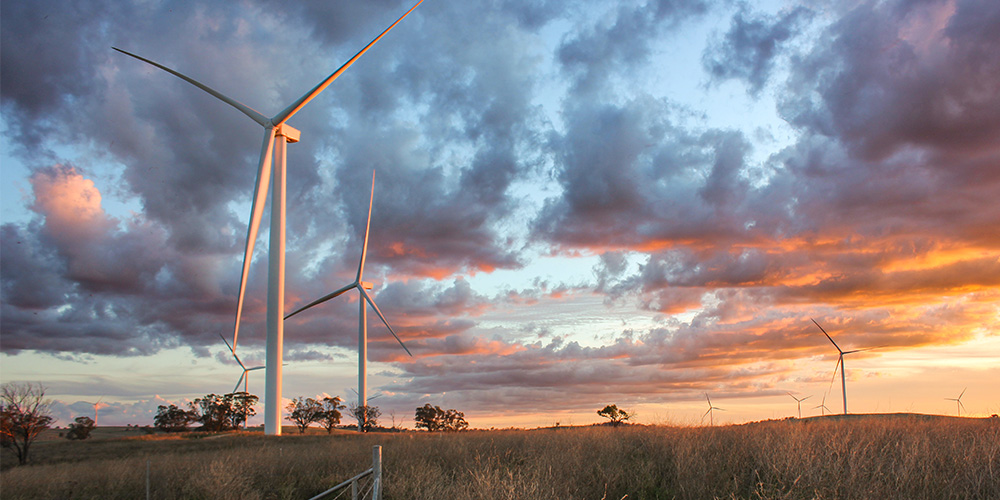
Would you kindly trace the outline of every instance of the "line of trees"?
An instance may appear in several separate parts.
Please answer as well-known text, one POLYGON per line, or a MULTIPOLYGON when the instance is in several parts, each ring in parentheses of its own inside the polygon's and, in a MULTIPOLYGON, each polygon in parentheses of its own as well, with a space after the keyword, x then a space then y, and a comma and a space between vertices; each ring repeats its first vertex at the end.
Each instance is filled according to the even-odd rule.
POLYGON ((189 403, 189 408, 185 409, 173 404, 169 405, 160 405, 154 418, 154 425, 157 429, 167 432, 180 432, 189 430, 194 423, 201 423, 200 430, 216 432, 220 431, 235 430, 245 425, 248 418, 256 414, 254 407, 258 401, 258 397, 247 392, 237 392, 223 395, 210 394, 189 403))
POLYGON ((306 428, 313 423, 318 423, 330 433, 340 422, 342 418, 341 410, 345 408, 340 397, 335 396, 319 399, 298 397, 292 400, 286 408, 289 415, 286 419, 294 423, 298 429, 300 433, 304 433, 306 428))
POLYGON ((422 407, 416 408, 414 420, 418 429, 422 428, 431 432, 442 431, 459 431, 467 429, 469 424, 464 418, 464 413, 454 409, 444 410, 438 406, 433 406, 428 403, 422 407))

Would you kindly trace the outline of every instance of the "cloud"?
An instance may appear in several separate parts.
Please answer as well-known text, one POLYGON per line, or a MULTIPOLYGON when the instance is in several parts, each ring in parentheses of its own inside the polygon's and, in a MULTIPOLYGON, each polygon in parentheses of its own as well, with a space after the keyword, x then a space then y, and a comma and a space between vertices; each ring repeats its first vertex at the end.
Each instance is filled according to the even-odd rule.
POLYGON ((795 36, 803 23, 812 17, 812 11, 803 7, 797 7, 777 16, 768 16, 750 12, 747 6, 742 5, 737 13, 733 15, 729 30, 722 38, 711 41, 702 56, 702 63, 712 80, 717 83, 731 79, 739 79, 747 82, 749 94, 758 95, 769 79, 773 70, 775 59, 781 55, 784 44, 795 36))

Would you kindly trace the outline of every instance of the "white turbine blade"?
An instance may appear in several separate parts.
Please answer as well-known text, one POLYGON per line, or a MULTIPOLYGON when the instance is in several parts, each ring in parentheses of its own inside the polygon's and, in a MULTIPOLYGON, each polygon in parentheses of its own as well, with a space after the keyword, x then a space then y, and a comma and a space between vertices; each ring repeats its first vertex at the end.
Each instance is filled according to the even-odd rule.
POLYGON ((271 121, 276 127, 289 119, 306 105, 311 100, 328 86, 353 64, 368 50, 397 24, 418 6, 424 0, 420 0, 409 10, 395 22, 387 28, 352 58, 345 63, 338 69, 315 87, 272 118, 271 121))
POLYGON ((359 284, 362 280, 362 276, 366 259, 367 246, 370 229, 370 225, 373 202, 375 173, 373 169, 371 191, 368 215, 363 241, 363 246, 356 280, 359 284))
POLYGON ((231 345, 228 342, 221 333, 220 335, 219 333, 220 339, 222 339, 227 346, 227 347, 235 356, 235 352, 231 345))
POLYGON ((835 367, 831 380, 830 386, 828 389, 828 393, 832 388, 832 386, 835 380, 838 369, 840 369, 842 363, 843 357, 843 355, 841 354, 835 367))
POLYGON ((252 119, 259 124, 266 127, 270 124, 269 119, 255 110, 189 77, 169 68, 150 60, 115 47, 111 47, 115 50, 161 69, 192 84, 220 100, 234 107, 252 119))
POLYGON ((338 296, 353 288, 361 288, 357 282, 355 282, 327 295, 320 298, 304 306, 285 316, 284 319, 287 319, 305 310, 329 300, 338 296))
POLYGON ((712 410, 712 408, 710 408, 704 415, 703 413, 702 422, 704 418, 704 417, 709 415, 709 414, 712 410))
POLYGON ((707 401, 711 408, 711 402, 709 397, 706 392, 705 395, 707 401))
POLYGON ((964 411, 965 409, 964 405, 959 399, 958 401, 957 400, 958 404, 964 411))
POLYGON ((242 383, 246 374, 246 369, 241 375, 237 383, 232 392, 234 393, 238 392, 239 387, 242 383))
POLYGON ((246 370, 247 372, 251 371, 260 370, 266 368, 265 366, 257 366, 259 367, 255 367, 247 369, 246 370))
POLYGON ((234 349, 237 343, 243 305, 244 301, 248 275, 254 249, 263 213, 270 181, 274 139, 276 129, 272 127, 267 127, 263 140, 251 210, 242 268, 236 315, 234 323, 234 340, 232 349, 234 349))
POLYGON ((804 401, 808 399, 811 398, 811 394, 810 396, 808 396, 798 401, 801 401, 799 402, 804 401))
POLYGON ((960 401, 967 389, 966 387, 962 392, 957 399, 960 401))
POLYGON ((824 328, 817 323, 814 319, 810 318, 813 323, 822 331, 831 342, 837 348, 839 352, 843 353, 843 352, 832 338, 825 330, 824 328))
POLYGON ((359 290, 364 298, 373 309, 389 330, 406 353, 412 357, 412 354, 394 331, 374 301, 362 287, 358 287, 359 290))

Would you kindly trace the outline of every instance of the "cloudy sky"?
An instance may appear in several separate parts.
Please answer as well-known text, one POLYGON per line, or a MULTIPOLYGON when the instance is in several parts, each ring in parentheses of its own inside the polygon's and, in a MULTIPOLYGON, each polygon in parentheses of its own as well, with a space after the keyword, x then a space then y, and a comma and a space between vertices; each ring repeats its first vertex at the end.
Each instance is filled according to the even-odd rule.
MULTIPOLYGON (((381 309, 415 356, 408 358, 374 316, 370 317, 370 389, 386 416, 409 419, 424 402, 464 411, 474 428, 591 423, 606 403, 637 410, 639 422, 699 423, 710 393, 723 423, 791 416, 797 397, 811 396, 802 413, 841 409, 839 384, 831 386, 837 351, 810 320, 815 317, 844 349, 881 347, 846 357, 851 411, 954 413, 957 394, 972 414, 1000 413, 1000 49, 1000 4, 994 0, 743 2, 720 0, 426 2, 292 120, 303 139, 288 148, 287 312, 352 281, 356 271, 373 169, 376 181, 367 274, 381 309)), ((412 5, 401 1, 64 1, 3 3, 1 32, 2 164, 2 327, 1 380, 45 383, 63 425, 103 397, 100 424, 150 423, 157 405, 231 390, 241 372, 218 335, 231 337, 260 139, 260 126, 184 81, 110 49, 120 47, 181 71, 270 116, 322 80, 412 5)), ((328 394, 351 398, 356 382, 357 296, 349 294, 288 320, 285 327, 285 397, 328 394)), ((250 366, 263 364, 268 220, 266 215, 251 269, 238 353, 250 366)), ((249 391, 263 395, 263 372, 253 372, 249 391)))

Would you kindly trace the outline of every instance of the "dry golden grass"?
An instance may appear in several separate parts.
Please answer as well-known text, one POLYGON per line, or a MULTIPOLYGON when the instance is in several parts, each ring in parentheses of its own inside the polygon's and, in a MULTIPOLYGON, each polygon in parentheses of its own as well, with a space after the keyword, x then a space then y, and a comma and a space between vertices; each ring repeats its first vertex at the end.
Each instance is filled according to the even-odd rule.
POLYGON ((343 432, 333 436, 288 434, 279 438, 240 433, 199 438, 181 437, 38 443, 30 466, 6 468, 1 476, 3 500, 25 498, 144 498, 146 460, 150 463, 153 499, 264 499, 307 498, 369 467, 372 445, 383 445, 386 498, 511 499, 656 499, 895 499, 1000 499, 1000 420, 875 415, 776 421, 712 428, 648 426, 563 428, 528 431, 473 431, 455 434, 400 433, 359 435, 343 432))

